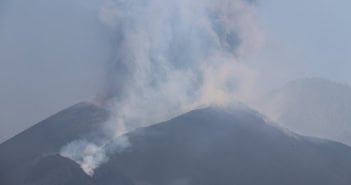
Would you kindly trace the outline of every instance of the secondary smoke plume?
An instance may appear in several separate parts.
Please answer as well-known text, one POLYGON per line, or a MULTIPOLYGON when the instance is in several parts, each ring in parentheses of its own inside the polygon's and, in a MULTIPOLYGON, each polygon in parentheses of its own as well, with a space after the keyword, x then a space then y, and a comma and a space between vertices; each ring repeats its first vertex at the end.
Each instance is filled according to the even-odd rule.
MULTIPOLYGON (((216 104, 224 104, 238 100, 243 101, 249 96, 256 75, 245 62, 245 58, 257 49, 260 45, 262 40, 255 13, 255 6, 252 1, 242 0, 116 0, 102 3, 98 17, 101 22, 111 30, 115 53, 113 60, 108 65, 105 87, 99 98, 104 106, 108 107, 114 114, 107 124, 107 128, 113 128, 112 138, 117 138, 131 129, 159 122, 195 108, 216 104)), ((89 158, 89 168, 84 168, 89 174, 93 174, 93 170, 106 160, 105 145, 91 147, 91 145, 83 144, 100 155, 90 154, 88 156, 97 156, 89 158)), ((87 149, 71 150, 77 145, 82 146, 82 143, 72 143, 62 151, 63 155, 75 159, 80 155, 86 155, 87 152, 76 153, 87 149)), ((84 157, 80 157, 80 163, 82 167, 86 166, 84 157)))

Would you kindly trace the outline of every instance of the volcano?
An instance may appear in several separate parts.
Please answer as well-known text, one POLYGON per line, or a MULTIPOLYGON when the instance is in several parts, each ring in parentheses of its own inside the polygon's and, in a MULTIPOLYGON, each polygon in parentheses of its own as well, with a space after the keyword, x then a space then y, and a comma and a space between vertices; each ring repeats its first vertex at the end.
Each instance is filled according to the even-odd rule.
POLYGON ((247 185, 297 185, 349 185, 351 181, 351 148, 338 142, 299 135, 277 126, 258 113, 242 105, 238 105, 227 107, 211 107, 192 111, 179 116, 168 121, 137 129, 130 132, 125 135, 129 140, 131 145, 121 152, 117 152, 110 156, 109 160, 96 169, 93 176, 86 175, 79 165, 69 159, 59 155, 60 149, 68 143, 77 139, 98 137, 95 132, 109 117, 109 112, 92 104, 82 103, 67 109, 43 121, 0 145, 0 184, 13 185, 20 185, 24 184, 37 185, 49 184, 54 185, 157 185, 230 185, 234 184, 247 185))

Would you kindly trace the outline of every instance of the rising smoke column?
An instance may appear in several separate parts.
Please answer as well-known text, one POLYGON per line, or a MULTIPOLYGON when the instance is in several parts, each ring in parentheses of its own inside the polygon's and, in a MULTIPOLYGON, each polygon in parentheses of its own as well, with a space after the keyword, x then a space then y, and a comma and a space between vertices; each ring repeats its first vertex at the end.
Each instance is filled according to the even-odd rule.
MULTIPOLYGON (((106 84, 101 98, 105 106, 114 113, 107 125, 113 138, 117 138, 126 132, 141 126, 145 126, 169 119, 177 115, 196 108, 216 104, 230 103, 237 100, 243 101, 250 93, 253 85, 255 74, 244 61, 246 57, 258 48, 262 40, 255 13, 255 7, 251 1, 243 0, 115 0, 102 3, 98 17, 101 22, 111 30, 115 53, 113 59, 107 64, 106 84)), ((93 151, 97 151, 98 160, 94 160, 95 152, 89 153, 89 166, 83 160, 77 161, 83 166, 91 167, 85 170, 92 174, 94 169, 101 163, 106 161, 104 146, 95 146, 93 151)), ((78 153, 71 154, 69 148, 75 148, 71 145, 63 149, 65 156, 72 158, 78 153)))
POLYGON ((257 47, 260 37, 254 13, 254 8, 249 2, 240 0, 130 0, 107 1, 102 7, 98 17, 102 23, 111 28, 115 40, 116 54, 114 60, 109 63, 107 75, 107 84, 103 98, 115 113, 120 122, 120 126, 117 130, 122 128, 129 129, 138 126, 164 120, 182 112, 196 107, 217 103, 223 103, 233 99, 241 99, 244 93, 253 81, 253 73, 241 59, 257 47))

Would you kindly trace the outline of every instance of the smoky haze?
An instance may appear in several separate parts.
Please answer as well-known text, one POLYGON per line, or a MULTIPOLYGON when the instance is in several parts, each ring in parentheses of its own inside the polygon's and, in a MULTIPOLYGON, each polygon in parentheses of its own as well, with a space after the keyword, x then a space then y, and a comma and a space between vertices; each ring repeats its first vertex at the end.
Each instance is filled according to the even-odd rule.
POLYGON ((241 0, 233 1, 190 1, 186 0, 178 1, 169 0, 165 1, 157 0, 146 1, 138 0, 136 1, 110 1, 102 4, 98 16, 100 21, 111 29, 115 45, 115 56, 108 66, 105 88, 101 95, 100 100, 114 110, 120 120, 120 127, 131 127, 139 121, 149 123, 160 121, 198 106, 227 102, 233 99, 242 99, 246 96, 254 82, 255 75, 252 69, 245 63, 244 58, 259 47, 261 35, 254 12, 254 8, 250 3, 241 0))
MULTIPOLYGON (((215 104, 221 105, 238 101, 250 104, 254 96, 267 86, 271 88, 297 77, 325 74, 334 75, 336 63, 330 64, 318 73, 310 73, 304 68, 306 63, 317 72, 319 60, 313 62, 300 60, 303 56, 296 57, 291 50, 271 42, 265 45, 267 27, 274 24, 266 21, 266 27, 262 29, 258 9, 261 3, 267 7, 277 4, 270 1, 261 2, 240 0, 132 0, 66 0, 58 1, 36 0, 31 1, 5 0, 0 3, 0 94, 1 109, 7 111, 0 111, 0 142, 54 113, 77 102, 89 100, 110 110, 113 114, 103 129, 106 133, 105 143, 79 140, 70 143, 62 149, 62 155, 72 158, 81 165, 88 174, 92 174, 94 169, 109 159, 104 146, 107 142, 113 142, 116 151, 129 146, 128 138, 118 137, 133 129, 166 120, 190 110, 215 104)), ((304 22, 299 20, 292 26, 283 26, 287 29, 306 27, 297 23, 304 22)), ((279 13, 285 9, 269 7, 279 13)), ((290 23, 287 19, 281 18, 285 25, 290 23)), ((337 52, 338 57, 342 58, 341 52, 337 52)), ((308 40, 300 39, 297 35, 294 40, 308 40)), ((328 35, 323 33, 321 28, 320 35, 328 35)))
MULTIPOLYGON (((111 30, 111 39, 114 40, 115 56, 107 65, 105 87, 97 99, 98 103, 103 105, 114 113, 107 125, 110 137, 116 138, 129 131, 136 128, 160 122, 196 108, 217 104, 223 105, 237 101, 244 101, 250 96, 255 80, 255 72, 244 60, 259 48, 262 40, 254 5, 248 1, 240 0, 221 0, 216 2, 207 0, 196 1, 188 0, 154 0, 146 1, 142 0, 130 1, 115 0, 102 3, 97 16, 101 23, 111 30)), ((62 155, 76 160, 88 174, 93 174, 93 170, 106 160, 105 143, 98 145, 93 141, 88 142, 74 142, 63 148, 62 155), (84 148, 78 151, 74 148, 84 148)))

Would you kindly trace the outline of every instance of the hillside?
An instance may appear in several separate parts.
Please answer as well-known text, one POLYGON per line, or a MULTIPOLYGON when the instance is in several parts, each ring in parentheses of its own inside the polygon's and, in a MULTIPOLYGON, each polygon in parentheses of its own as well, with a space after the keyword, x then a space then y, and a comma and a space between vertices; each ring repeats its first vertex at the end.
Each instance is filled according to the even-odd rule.
MULTIPOLYGON (((331 141, 301 136, 268 122, 262 115, 242 105, 226 107, 211 107, 192 111, 165 122, 160 123, 144 128, 140 128, 126 134, 131 145, 123 151, 115 152, 110 155, 108 161, 96 169, 93 176, 86 175, 76 162, 58 155, 60 149, 68 143, 74 140, 85 138, 93 139, 98 138, 95 132, 102 122, 108 118, 108 112, 91 104, 83 103, 67 109, 39 123, 31 128, 0 145, 0 183, 8 185, 42 185, 46 184, 57 185, 178 185, 230 185, 234 184, 249 185, 331 185, 349 185, 351 181, 351 148, 343 144, 331 141)), ((112 149, 106 144, 107 149, 112 149)))

